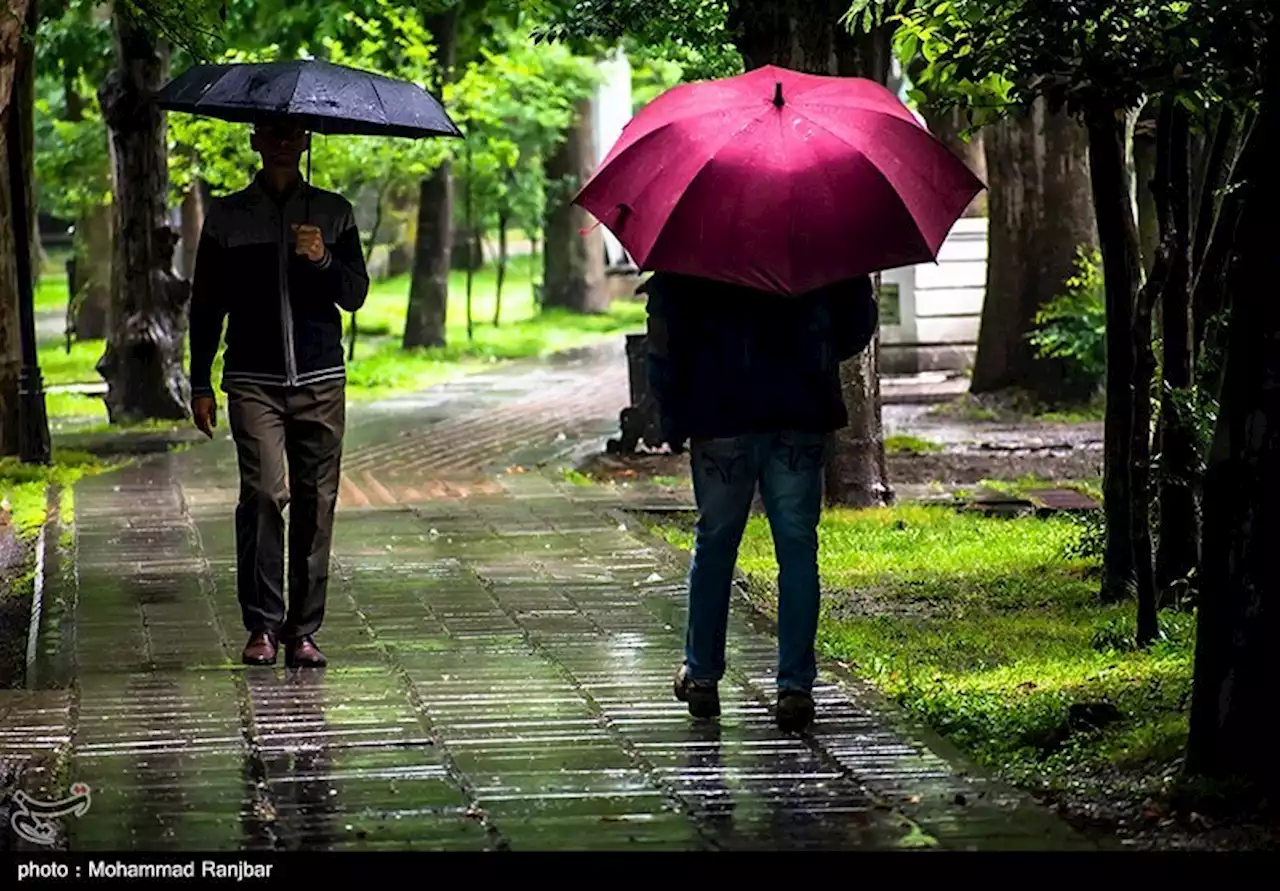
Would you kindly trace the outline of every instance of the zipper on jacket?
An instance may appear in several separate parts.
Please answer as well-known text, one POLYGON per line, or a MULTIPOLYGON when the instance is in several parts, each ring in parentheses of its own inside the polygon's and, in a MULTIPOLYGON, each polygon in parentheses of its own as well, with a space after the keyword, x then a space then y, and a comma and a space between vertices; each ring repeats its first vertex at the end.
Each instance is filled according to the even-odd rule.
POLYGON ((280 229, 280 238, 278 246, 279 286, 281 300, 282 328, 285 350, 286 381, 288 386, 295 386, 297 382, 297 375, 293 325, 288 277, 289 265, 287 226, 287 215, 282 207, 279 211, 280 229))

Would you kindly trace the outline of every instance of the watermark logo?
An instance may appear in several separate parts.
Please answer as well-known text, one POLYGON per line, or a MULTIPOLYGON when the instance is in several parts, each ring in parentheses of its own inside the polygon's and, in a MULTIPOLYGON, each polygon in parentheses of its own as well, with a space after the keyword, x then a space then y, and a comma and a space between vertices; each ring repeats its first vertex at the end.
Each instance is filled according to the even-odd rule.
POLYGON ((57 820, 69 816, 81 816, 88 811, 91 803, 91 789, 86 783, 72 785, 69 796, 55 801, 44 801, 33 798, 23 791, 16 791, 11 798, 10 826, 19 837, 34 844, 50 846, 56 842, 58 826, 57 820))

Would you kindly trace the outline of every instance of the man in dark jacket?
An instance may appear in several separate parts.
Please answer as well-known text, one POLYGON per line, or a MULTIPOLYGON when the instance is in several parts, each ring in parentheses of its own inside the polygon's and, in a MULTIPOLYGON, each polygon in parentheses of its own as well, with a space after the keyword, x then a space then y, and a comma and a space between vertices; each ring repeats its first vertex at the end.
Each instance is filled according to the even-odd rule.
POLYGON ((306 130, 286 124, 256 127, 252 145, 262 158, 262 169, 246 189, 213 201, 203 226, 193 279, 190 333, 193 413, 196 426, 211 438, 218 411, 210 374, 226 322, 226 342, 222 387, 227 396, 229 425, 237 446, 241 483, 236 515, 237 587, 244 625, 250 636, 242 657, 247 664, 274 664, 282 641, 289 666, 323 666, 326 660, 313 639, 323 620, 345 421, 345 368, 340 310, 354 312, 365 303, 369 282, 351 204, 341 196, 314 188, 300 177, 299 162, 310 137, 306 130), (289 506, 289 603, 284 601, 284 509, 289 506))
POLYGON ((878 326, 878 311, 870 279, 861 277, 799 297, 786 297, 679 275, 656 273, 642 287, 649 297, 648 360, 650 383, 660 407, 666 442, 679 451, 689 440, 692 475, 699 515, 689 581, 689 613, 684 661, 675 680, 675 694, 696 718, 719 716, 718 683, 725 671, 726 633, 733 569, 758 485, 769 521, 779 565, 778 725, 786 730, 803 730, 814 718, 812 687, 816 678, 815 640, 819 612, 818 541, 825 464, 830 455, 832 433, 849 423, 839 378, 839 365, 868 347, 878 326))

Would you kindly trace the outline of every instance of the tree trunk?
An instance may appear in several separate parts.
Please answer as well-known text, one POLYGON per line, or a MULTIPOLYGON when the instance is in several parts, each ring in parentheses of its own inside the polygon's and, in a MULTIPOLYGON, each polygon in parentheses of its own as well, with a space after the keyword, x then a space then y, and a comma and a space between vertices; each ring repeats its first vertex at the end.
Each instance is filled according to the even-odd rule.
POLYGON ((1125 162, 1125 124, 1117 112, 1106 107, 1091 109, 1086 116, 1089 139, 1090 170, 1105 283, 1107 331, 1106 419, 1104 438, 1104 494, 1106 525, 1102 595, 1107 600, 1125 598, 1135 580, 1130 450, 1133 439, 1133 378, 1132 321, 1138 287, 1142 277, 1137 230, 1132 208, 1130 181, 1125 162))
MULTIPOLYGON (((453 180, 451 163, 446 159, 421 183, 414 257, 409 299, 402 345, 405 349, 445 346, 449 286, 453 241, 453 180)), ((457 49, 458 10, 456 6, 441 14, 427 16, 426 23, 437 51, 438 79, 436 94, 442 93, 445 84, 452 80, 457 49)))
POLYGON ((453 180, 450 161, 446 159, 421 185, 414 260, 402 347, 406 349, 421 347, 444 347, 447 342, 446 330, 449 286, 452 255, 452 230, 453 180))
POLYGON ((63 60, 64 114, 62 119, 72 122, 78 122, 83 120, 85 102, 83 97, 79 94, 75 84, 75 74, 68 60, 63 60))
POLYGON ((535 231, 529 233, 530 245, 529 263, 530 273, 531 295, 535 308, 540 311, 542 306, 542 295, 545 288, 538 278, 535 271, 539 268, 540 248, 540 232, 535 231))
POLYGON ((1040 99, 1027 114, 1007 118, 988 127, 983 136, 990 181, 987 282, 970 392, 985 393, 1010 388, 1027 389, 1045 404, 1082 402, 1093 396, 1093 383, 1073 376, 1066 361, 1039 358, 1027 336, 1036 328, 1036 313, 1051 300, 1065 293, 1067 280, 1076 274, 1077 250, 1096 248, 1098 236, 1091 194, 1087 133, 1081 125, 1064 113, 1050 114, 1040 99))
MULTIPOLYGON (((1198 361, 1214 364, 1218 361, 1218 347, 1222 341, 1221 328, 1214 320, 1228 308, 1226 280, 1241 210, 1241 190, 1227 187, 1216 201, 1213 210, 1203 212, 1212 215, 1212 222, 1207 232, 1199 229, 1196 236, 1197 251, 1192 288, 1193 326, 1198 361)), ((1230 186, 1237 183, 1242 154, 1248 147, 1251 131, 1243 121, 1232 120, 1230 142, 1235 148, 1227 147, 1231 160, 1218 175, 1219 186, 1230 186)), ((1202 195, 1202 201, 1213 201, 1213 195, 1202 195)))
POLYGON ((117 65, 100 88, 99 100, 108 126, 115 201, 115 252, 112 281, 112 324, 106 349, 97 369, 108 384, 106 403, 111 423, 188 417, 189 391, 184 371, 186 312, 185 289, 175 286, 172 268, 172 234, 167 225, 167 153, 165 116, 150 100, 164 84, 168 65, 168 48, 155 40, 127 5, 119 4, 113 16, 113 32, 117 65))
POLYGON ((1158 636, 1158 602, 1151 529, 1152 504, 1151 491, 1151 434, 1152 406, 1150 392, 1156 364, 1152 340, 1152 314, 1161 285, 1169 276, 1169 263, 1163 251, 1157 257, 1152 276, 1139 291, 1127 329, 1131 335, 1133 399, 1130 406, 1128 454, 1132 503, 1129 508, 1130 538, 1133 550, 1134 582, 1137 604, 1136 641, 1142 648, 1150 645, 1158 636))
MULTIPOLYGON (((463 272, 467 271, 476 272, 484 265, 484 255, 483 234, 478 228, 466 225, 455 228, 452 237, 451 268, 455 271, 463 272)), ((465 195, 466 185, 464 181, 463 187, 465 195)))
POLYGON ((1280 90, 1280 26, 1276 16, 1269 22, 1262 111, 1243 166, 1247 191, 1238 239, 1239 264, 1233 272, 1229 351, 1216 434, 1206 474, 1204 513, 1204 554, 1186 768, 1189 773, 1221 780, 1243 780, 1271 799, 1280 791, 1280 773, 1273 753, 1275 682, 1280 664, 1280 547, 1280 402, 1280 303, 1257 284, 1280 281, 1280 254, 1276 253, 1270 217, 1280 196, 1273 164, 1280 147, 1280 122, 1274 105, 1280 90))
POLYGON ((1160 241, 1160 232, 1153 185, 1156 174, 1157 152, 1157 114, 1155 104, 1148 102, 1140 112, 1133 133, 1133 154, 1136 201, 1138 209, 1138 226, 1142 268, 1145 277, 1149 277, 1152 273, 1160 241))
MULTIPOLYGON (((389 177, 383 180, 378 190, 375 205, 375 216, 363 252, 366 268, 368 267, 373 250, 378 243, 385 217, 384 211, 386 198, 390 187, 391 181, 389 177)), ((347 358, 348 363, 355 360, 355 353, 359 332, 358 312, 354 311, 351 313, 350 330, 350 335, 347 358)))
POLYGON ((466 270, 465 301, 466 325, 468 342, 474 341, 473 292, 474 277, 477 266, 476 257, 478 236, 474 213, 474 169, 471 145, 468 141, 466 154, 467 164, 465 185, 464 208, 466 243, 465 256, 466 270))
POLYGON ((835 434, 835 448, 824 479, 826 501, 830 504, 857 508, 883 506, 893 502, 894 494, 890 485, 885 454, 878 367, 879 357, 879 338, 873 338, 866 351, 840 365, 841 386, 851 422, 835 434))
POLYGON ((415 192, 420 190, 397 187, 389 191, 387 199, 387 214, 393 227, 390 236, 392 240, 388 254, 386 275, 392 278, 402 275, 412 270, 415 252, 414 247, 416 227, 414 223, 417 212, 415 192))
POLYGON ((1168 230, 1162 234, 1162 249, 1169 255, 1160 292, 1163 353, 1161 401, 1157 443, 1161 470, 1158 481, 1159 531, 1156 578, 1162 593, 1168 594, 1174 586, 1187 581, 1199 559, 1199 532, 1195 493, 1198 458, 1192 411, 1193 357, 1191 310, 1191 201, 1189 123, 1186 109, 1171 100, 1161 118, 1161 150, 1166 156, 1160 181, 1166 189, 1164 220, 1168 230))
POLYGON ((19 391, 22 362, 19 270, 16 260, 13 215, 15 189, 22 189, 30 212, 29 232, 36 231, 33 153, 31 139, 33 120, 34 59, 31 45, 21 33, 30 11, 26 0, 9 0, 5 15, 0 15, 0 367, 0 457, 19 454, 21 417, 19 391), (16 176, 8 163, 10 115, 19 115, 18 127, 26 136, 26 150, 22 154, 26 168, 16 176))
MULTIPOLYGON (((967 114, 961 109, 937 110, 926 104, 920 110, 930 131, 958 157, 983 182, 987 182, 987 167, 983 132, 976 132, 966 140, 962 135, 970 125, 967 114)), ((988 216, 988 193, 985 189, 973 199, 963 214, 965 218, 979 218, 988 216)))
POLYGON ((199 243, 206 212, 206 198, 204 182, 198 180, 193 183, 184 196, 181 208, 181 258, 178 271, 180 276, 188 281, 192 280, 199 243))
POLYGON ((72 285, 76 297, 73 319, 73 334, 78 341, 106 339, 109 330, 111 314, 112 272, 114 248, 113 223, 115 212, 113 204, 104 204, 96 207, 82 218, 76 227, 75 280, 72 285))
POLYGON ((607 285, 603 234, 586 211, 571 202, 572 196, 590 176, 595 167, 593 116, 594 100, 587 98, 579 102, 576 117, 564 140, 546 163, 546 174, 549 182, 554 184, 554 196, 549 196, 544 233, 544 307, 558 307, 581 313, 603 313, 610 305, 610 293, 607 285))
POLYGON ((1228 108, 1221 111, 1213 123, 1203 164, 1191 202, 1192 215, 1191 238, 1192 245, 1191 266, 1193 273, 1200 268, 1204 261, 1213 232, 1215 220, 1220 203, 1218 193, 1225 181, 1224 176, 1229 170, 1229 153, 1237 131, 1237 117, 1232 109, 1228 108))
POLYGON ((498 218, 498 249, 493 326, 498 327, 500 323, 503 290, 506 276, 508 261, 508 248, 507 237, 509 222, 507 213, 503 211, 498 218))

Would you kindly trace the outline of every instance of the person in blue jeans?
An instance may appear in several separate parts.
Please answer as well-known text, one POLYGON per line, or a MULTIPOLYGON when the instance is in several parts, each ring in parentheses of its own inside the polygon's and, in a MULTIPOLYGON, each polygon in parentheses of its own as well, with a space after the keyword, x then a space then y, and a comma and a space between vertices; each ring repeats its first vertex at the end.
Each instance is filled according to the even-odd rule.
POLYGON ((779 571, 778 619, 777 722, 784 731, 804 730, 814 719, 812 688, 816 678, 815 638, 821 602, 817 554, 825 468, 831 452, 833 433, 849 423, 841 389, 839 366, 868 347, 878 326, 878 309, 871 280, 862 276, 797 297, 768 293, 689 276, 658 272, 640 286, 648 301, 647 365, 650 388, 658 404, 665 442, 678 453, 688 445, 698 519, 688 586, 688 619, 684 660, 677 673, 673 690, 695 719, 720 716, 718 685, 725 672, 726 633, 732 580, 741 540, 758 488, 773 536, 779 571))

